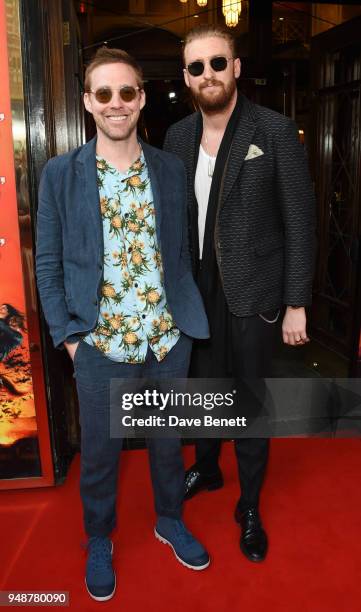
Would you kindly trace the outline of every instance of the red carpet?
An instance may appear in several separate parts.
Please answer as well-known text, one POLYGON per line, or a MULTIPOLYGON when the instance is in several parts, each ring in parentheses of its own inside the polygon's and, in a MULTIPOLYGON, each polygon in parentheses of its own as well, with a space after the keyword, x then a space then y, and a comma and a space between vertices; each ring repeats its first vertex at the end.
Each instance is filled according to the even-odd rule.
MULTIPOLYGON (((73 463, 66 483, 57 489, 1 492, 0 551, 0 590, 66 590, 70 592, 70 609, 83 611, 104 610, 124 612, 221 612, 242 610, 246 612, 360 612, 361 555, 360 484, 361 462, 361 440, 294 439, 273 441, 268 475, 262 500, 263 519, 269 535, 270 551, 265 564, 253 564, 245 559, 238 548, 239 530, 232 517, 238 491, 233 446, 229 443, 224 445, 222 464, 226 481, 224 489, 211 493, 203 493, 186 504, 185 517, 188 525, 207 546, 212 558, 212 565, 203 572, 189 571, 177 562, 169 548, 156 541, 153 535, 154 517, 146 451, 123 452, 119 502, 118 527, 113 539, 115 544, 114 562, 117 572, 117 593, 108 604, 91 601, 85 590, 83 577, 85 554, 80 545, 85 539, 82 529, 81 507, 78 492, 79 456, 73 463)), ((185 453, 188 465, 193 455, 188 447, 185 453)))

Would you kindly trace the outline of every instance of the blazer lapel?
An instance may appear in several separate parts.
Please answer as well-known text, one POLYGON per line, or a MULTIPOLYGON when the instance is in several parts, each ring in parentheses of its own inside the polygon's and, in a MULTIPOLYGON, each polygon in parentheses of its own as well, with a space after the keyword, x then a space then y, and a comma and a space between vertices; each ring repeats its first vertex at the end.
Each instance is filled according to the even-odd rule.
POLYGON ((237 128, 235 132, 230 150, 223 183, 223 190, 221 200, 223 205, 231 191, 235 181, 241 170, 250 145, 253 141, 253 137, 256 129, 256 124, 251 105, 247 99, 242 96, 242 109, 237 128))
POLYGON ((186 157, 184 161, 186 168, 188 180, 188 202, 190 203, 194 200, 196 204, 194 193, 194 184, 196 171, 198 160, 199 148, 202 135, 202 117, 199 112, 195 114, 192 126, 187 135, 188 148, 186 157))
POLYGON ((187 178, 187 198, 190 226, 190 235, 193 264, 197 263, 199 259, 198 215, 198 204, 195 195, 194 187, 196 170, 198 161, 199 149, 203 130, 201 113, 197 112, 194 116, 194 120, 190 129, 187 135, 187 146, 186 155, 183 159, 186 168, 187 178))
POLYGON ((82 190, 85 195, 84 201, 94 226, 96 238, 101 250, 103 247, 103 231, 100 210, 99 192, 97 182, 96 149, 96 137, 95 137, 81 148, 77 160, 77 174, 81 177, 82 183, 82 190))
POLYGON ((156 233, 159 245, 161 241, 162 206, 161 205, 161 190, 159 182, 159 178, 161 175, 162 170, 161 163, 158 156, 153 149, 140 139, 139 140, 142 147, 148 170, 153 196, 153 202, 155 209, 156 233))

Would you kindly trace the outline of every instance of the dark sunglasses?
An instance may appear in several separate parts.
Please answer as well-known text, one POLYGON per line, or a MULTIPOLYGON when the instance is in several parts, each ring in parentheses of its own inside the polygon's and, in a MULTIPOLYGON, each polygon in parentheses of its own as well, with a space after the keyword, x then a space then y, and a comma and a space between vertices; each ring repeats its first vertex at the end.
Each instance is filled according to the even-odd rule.
POLYGON ((130 102, 134 100, 137 94, 137 91, 140 91, 140 87, 136 87, 125 85, 117 89, 112 89, 107 87, 103 87, 96 90, 97 91, 89 90, 88 93, 93 93, 96 99, 99 103, 105 104, 110 102, 113 96, 113 91, 118 92, 121 98, 124 102, 130 102))
MULTIPOLYGON (((218 56, 210 59, 209 62, 212 69, 216 72, 220 72, 225 70, 229 61, 235 58, 229 58, 222 56, 218 56)), ((200 76, 204 72, 205 62, 200 60, 198 60, 191 63, 187 66, 187 70, 193 77, 200 76)))

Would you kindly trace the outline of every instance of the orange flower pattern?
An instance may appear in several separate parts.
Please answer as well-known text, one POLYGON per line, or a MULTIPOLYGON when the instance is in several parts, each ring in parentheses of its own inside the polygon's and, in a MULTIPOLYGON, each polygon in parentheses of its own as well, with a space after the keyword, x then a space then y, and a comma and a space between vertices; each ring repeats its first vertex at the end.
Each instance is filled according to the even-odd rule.
POLYGON ((144 363, 149 345, 159 362, 165 357, 178 340, 180 333, 167 306, 163 278, 162 259, 156 233, 156 219, 152 192, 146 163, 142 152, 141 155, 124 174, 97 155, 97 175, 104 240, 104 275, 101 292, 100 312, 96 327, 84 340, 90 344, 94 345, 112 360, 127 363, 144 363))

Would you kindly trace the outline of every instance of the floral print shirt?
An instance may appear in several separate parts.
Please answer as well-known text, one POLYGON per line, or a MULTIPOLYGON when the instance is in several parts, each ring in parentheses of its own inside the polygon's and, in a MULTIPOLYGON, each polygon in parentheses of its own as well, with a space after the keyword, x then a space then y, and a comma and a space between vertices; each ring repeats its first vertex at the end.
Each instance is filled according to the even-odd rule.
POLYGON ((161 254, 156 235, 155 212, 151 186, 143 151, 140 156, 124 174, 97 155, 97 177, 103 226, 104 246, 104 275, 99 317, 96 328, 83 339, 88 343, 94 345, 113 361, 128 363, 144 363, 149 345, 159 362, 163 359, 178 340, 180 333, 176 327, 166 302, 161 254))

